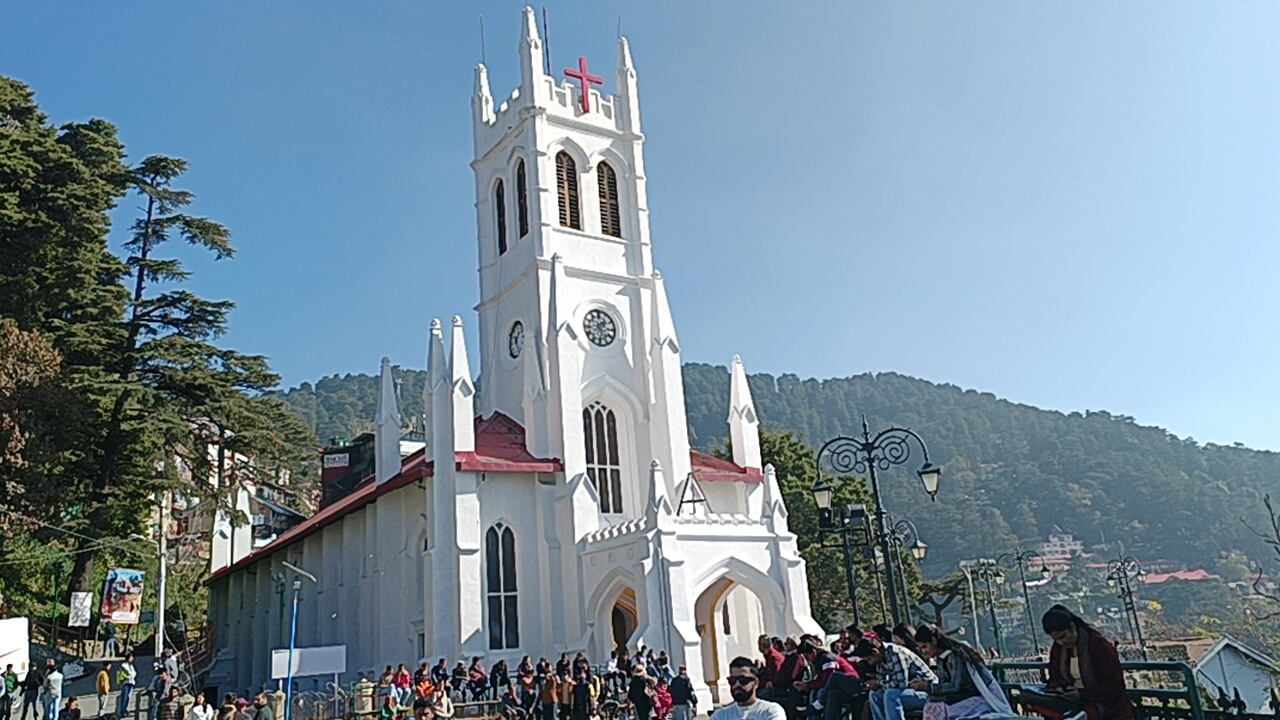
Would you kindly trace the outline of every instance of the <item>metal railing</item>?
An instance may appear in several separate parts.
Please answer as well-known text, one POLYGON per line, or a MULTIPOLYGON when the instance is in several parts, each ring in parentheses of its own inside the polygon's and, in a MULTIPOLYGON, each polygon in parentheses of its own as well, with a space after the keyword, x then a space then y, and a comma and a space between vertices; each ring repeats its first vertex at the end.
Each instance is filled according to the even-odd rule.
MULTIPOLYGON (((1199 687, 1191 667, 1184 662, 1158 661, 1126 661, 1121 664, 1126 676, 1126 687, 1134 705, 1135 720, 1206 720, 1199 687)), ((1027 684, 1044 684, 1048 678, 1048 667, 1046 662, 997 662, 992 662, 992 670, 1013 703, 1026 714, 1027 708, 1021 707, 1018 697, 1021 686, 1027 684)))

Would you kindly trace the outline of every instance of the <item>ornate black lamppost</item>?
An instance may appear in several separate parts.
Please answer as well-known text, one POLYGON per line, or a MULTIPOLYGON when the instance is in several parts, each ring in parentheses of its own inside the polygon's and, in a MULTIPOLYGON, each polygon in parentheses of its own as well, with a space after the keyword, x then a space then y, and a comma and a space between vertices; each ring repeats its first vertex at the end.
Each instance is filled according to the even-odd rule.
POLYGON ((856 592, 856 571, 853 558, 853 547, 869 545, 869 533, 867 529, 867 514, 865 504, 851 504, 840 508, 838 519, 832 507, 834 492, 832 486, 824 481, 820 480, 812 489, 819 512, 819 535, 839 535, 841 539, 848 593, 852 606, 855 626, 861 624, 856 592))
POLYGON ((1107 582, 1110 587, 1117 590, 1117 597, 1123 600, 1126 614, 1126 620, 1130 627, 1131 638, 1136 644, 1144 660, 1148 659, 1134 599, 1134 592, 1132 581, 1136 579, 1139 584, 1145 582, 1145 574, 1138 560, 1132 557, 1122 557, 1109 562, 1107 582))
POLYGON ((925 490, 935 500, 942 469, 932 465, 923 439, 913 431, 903 428, 889 428, 872 437, 864 415, 862 438, 837 437, 825 443, 819 451, 817 461, 818 483, 813 490, 817 501, 820 487, 831 487, 824 477, 830 476, 838 480, 839 476, 868 473, 874 506, 875 524, 875 540, 885 559, 885 573, 890 597, 891 613, 894 625, 903 619, 897 595, 893 564, 889 561, 892 551, 890 530, 879 487, 878 471, 906 462, 910 456, 910 439, 918 443, 925 463, 917 472, 925 490))
POLYGON ((1004 573, 1000 570, 996 560, 988 558, 982 558, 974 561, 961 561, 960 566, 969 581, 971 597, 971 607, 975 629, 975 640, 978 640, 976 607, 972 607, 972 583, 975 576, 984 582, 986 590, 986 599, 997 650, 1003 655, 1007 654, 1002 631, 995 608, 993 582, 998 586, 1003 585, 1006 579, 1004 573))
POLYGON ((1018 546, 1013 553, 1006 553, 997 558, 998 563, 1007 567, 1016 567, 1018 571, 1024 598, 1024 604, 1028 619, 1028 631, 1032 638, 1034 648, 1037 655, 1041 655, 1041 649, 1038 643, 1038 635, 1035 630, 1035 622, 1030 600, 1026 576, 1026 571, 1029 567, 1030 561, 1040 559, 1039 573, 1044 580, 1049 580, 1052 574, 1041 554, 1033 550, 1023 551, 1018 546))
MULTIPOLYGON (((908 550, 917 563, 923 561, 927 553, 928 545, 921 540, 919 531, 910 520, 901 520, 894 523, 890 517, 889 537, 891 546, 908 550)), ((911 613, 911 605, 901 553, 893 552, 898 565, 897 570, 901 588, 903 607, 909 622, 911 613)))

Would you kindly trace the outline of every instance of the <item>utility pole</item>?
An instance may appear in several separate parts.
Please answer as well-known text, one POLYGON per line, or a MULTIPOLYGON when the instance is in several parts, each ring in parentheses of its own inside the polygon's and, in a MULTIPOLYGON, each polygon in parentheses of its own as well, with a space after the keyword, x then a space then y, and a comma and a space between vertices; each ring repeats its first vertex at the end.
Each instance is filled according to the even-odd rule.
POLYGON ((165 620, 165 613, 167 590, 167 491, 157 491, 158 516, 157 539, 158 564, 157 607, 155 615, 155 654, 157 658, 162 657, 164 648, 165 620))

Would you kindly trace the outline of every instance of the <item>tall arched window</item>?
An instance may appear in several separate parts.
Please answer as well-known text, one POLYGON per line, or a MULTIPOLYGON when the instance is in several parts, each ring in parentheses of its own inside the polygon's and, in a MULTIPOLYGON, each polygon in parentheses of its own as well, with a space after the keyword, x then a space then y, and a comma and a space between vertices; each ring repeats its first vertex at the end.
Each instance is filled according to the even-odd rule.
POLYGON ((602 513, 623 513, 621 471, 616 415, 613 411, 597 401, 583 409, 584 436, 588 477, 596 488, 602 513))
POLYGON ((579 192, 579 183, 575 160, 565 151, 560 151, 556 156, 557 178, 559 209, 559 217, 561 226, 582 230, 580 213, 579 192))
POLYGON ((496 228, 498 251, 500 255, 506 252, 507 248, 505 202, 505 193, 503 180, 499 179, 496 184, 494 192, 494 201, 496 216, 496 228))
POLYGON ((516 174, 517 190, 518 228, 521 239, 528 234, 529 226, 526 170, 524 161, 522 159, 518 161, 516 174))
POLYGON ((601 232, 606 235, 621 237, 621 225, 617 177, 613 168, 606 162, 600 162, 597 168, 601 219, 601 232))
POLYGON ((519 635, 516 578, 516 556, 513 530, 498 522, 487 530, 486 537, 486 561, 489 649, 510 649, 519 647, 519 635))

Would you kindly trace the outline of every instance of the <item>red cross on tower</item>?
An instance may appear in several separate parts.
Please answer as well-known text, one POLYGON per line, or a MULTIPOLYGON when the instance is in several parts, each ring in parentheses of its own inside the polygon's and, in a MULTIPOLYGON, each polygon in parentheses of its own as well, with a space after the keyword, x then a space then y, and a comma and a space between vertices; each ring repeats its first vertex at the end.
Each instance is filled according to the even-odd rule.
POLYGON ((590 84, 603 84, 603 78, 589 73, 587 69, 587 59, 583 56, 578 57, 578 67, 576 70, 572 68, 565 68, 564 75, 568 77, 578 79, 581 86, 581 103, 584 114, 590 112, 589 97, 589 90, 590 84))

